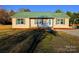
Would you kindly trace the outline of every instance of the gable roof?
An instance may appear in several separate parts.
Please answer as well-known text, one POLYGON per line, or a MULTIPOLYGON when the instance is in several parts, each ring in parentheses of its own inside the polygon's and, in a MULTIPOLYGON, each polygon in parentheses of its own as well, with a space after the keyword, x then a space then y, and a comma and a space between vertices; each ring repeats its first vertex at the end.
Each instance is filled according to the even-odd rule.
POLYGON ((46 12, 19 12, 10 17, 15 18, 34 18, 32 17, 41 18, 39 17, 46 18, 69 18, 69 16, 64 13, 58 13, 46 12))

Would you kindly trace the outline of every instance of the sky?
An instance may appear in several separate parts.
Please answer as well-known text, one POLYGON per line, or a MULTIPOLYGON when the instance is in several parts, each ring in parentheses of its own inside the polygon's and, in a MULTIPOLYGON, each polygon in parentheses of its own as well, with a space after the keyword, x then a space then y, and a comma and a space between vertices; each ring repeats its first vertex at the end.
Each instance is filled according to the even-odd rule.
POLYGON ((0 8, 2 8, 8 10, 15 10, 16 11, 22 8, 30 9, 32 12, 49 12, 49 11, 53 12, 57 10, 58 9, 59 9, 65 12, 67 11, 78 12, 79 12, 79 5, 4 5, 0 6, 0 8))

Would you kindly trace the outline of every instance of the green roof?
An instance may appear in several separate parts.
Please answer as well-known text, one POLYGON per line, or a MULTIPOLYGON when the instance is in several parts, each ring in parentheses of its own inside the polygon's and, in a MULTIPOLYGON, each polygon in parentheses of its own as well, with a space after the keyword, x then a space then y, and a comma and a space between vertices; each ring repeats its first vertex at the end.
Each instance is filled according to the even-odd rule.
POLYGON ((39 17, 52 18, 69 18, 69 16, 64 13, 58 13, 46 12, 19 12, 15 14, 11 17, 14 18, 30 18, 34 17, 39 18, 39 17))

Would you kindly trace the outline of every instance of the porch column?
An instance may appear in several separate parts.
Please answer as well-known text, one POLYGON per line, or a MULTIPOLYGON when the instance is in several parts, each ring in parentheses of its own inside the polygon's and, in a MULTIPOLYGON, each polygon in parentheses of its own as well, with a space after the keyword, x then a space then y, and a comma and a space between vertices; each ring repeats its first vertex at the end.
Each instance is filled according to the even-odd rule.
POLYGON ((29 17, 29 28, 31 28, 31 19, 29 17))

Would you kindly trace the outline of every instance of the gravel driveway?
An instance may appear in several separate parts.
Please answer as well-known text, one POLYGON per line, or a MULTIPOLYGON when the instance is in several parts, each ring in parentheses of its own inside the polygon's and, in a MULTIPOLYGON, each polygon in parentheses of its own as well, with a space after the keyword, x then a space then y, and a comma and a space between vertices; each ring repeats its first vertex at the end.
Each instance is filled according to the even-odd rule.
POLYGON ((59 30, 57 31, 62 31, 67 33, 71 35, 78 36, 79 36, 79 29, 74 29, 76 30, 59 30))

